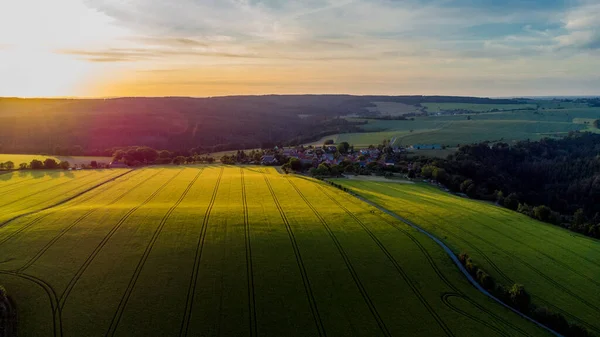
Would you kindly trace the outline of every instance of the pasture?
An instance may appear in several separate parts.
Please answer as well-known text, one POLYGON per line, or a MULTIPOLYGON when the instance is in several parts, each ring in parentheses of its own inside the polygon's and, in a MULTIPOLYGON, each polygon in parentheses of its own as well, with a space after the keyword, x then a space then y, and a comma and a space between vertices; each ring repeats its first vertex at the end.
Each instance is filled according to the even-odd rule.
POLYGON ((0 181, 2 199, 1 214, 9 213, 0 227, 0 279, 18 305, 21 336, 378 336, 544 336, 546 332, 487 298, 470 285, 442 249, 427 237, 350 195, 314 180, 278 174, 273 168, 216 166, 158 167, 133 170, 88 171, 74 173, 75 178, 46 174, 43 181, 17 176, 0 181), (53 193, 58 184, 64 184, 63 193, 53 193))
POLYGON ((396 184, 338 179, 336 181, 364 197, 419 225, 445 242, 455 253, 466 252, 501 284, 522 283, 532 296, 532 301, 539 306, 545 306, 553 311, 562 313, 567 319, 585 327, 595 334, 600 334, 600 282, 597 277, 600 273, 600 242, 551 225, 539 222, 521 214, 485 203, 457 197, 430 186, 421 184, 396 184))

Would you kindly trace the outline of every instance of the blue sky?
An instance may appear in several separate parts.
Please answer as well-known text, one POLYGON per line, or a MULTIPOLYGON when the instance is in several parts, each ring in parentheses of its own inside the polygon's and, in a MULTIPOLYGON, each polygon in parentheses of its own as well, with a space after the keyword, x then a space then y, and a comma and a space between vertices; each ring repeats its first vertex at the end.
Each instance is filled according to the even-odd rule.
MULTIPOLYGON (((4 53, 7 74, 11 63, 44 62, 27 53, 43 44, 45 60, 57 59, 70 84, 64 85, 58 95, 178 95, 203 96, 227 94, 300 93, 406 94, 442 94, 492 96, 549 95, 600 95, 600 0, 504 0, 430 0, 426 1, 374 0, 307 0, 303 1, 251 0, 61 0, 62 5, 47 8, 43 15, 53 14, 53 22, 60 22, 60 32, 52 24, 41 27, 39 19, 26 10, 13 10, 11 16, 0 14, 0 28, 5 31, 41 29, 48 32, 43 43, 36 32, 19 38, 18 34, 0 33, 0 62, 4 53), (82 77, 67 76, 74 67, 82 77)), ((44 85, 38 84, 37 92, 44 96, 44 85)), ((23 0, 30 8, 36 0, 23 0)), ((0 95, 11 92, 0 86, 0 95)))

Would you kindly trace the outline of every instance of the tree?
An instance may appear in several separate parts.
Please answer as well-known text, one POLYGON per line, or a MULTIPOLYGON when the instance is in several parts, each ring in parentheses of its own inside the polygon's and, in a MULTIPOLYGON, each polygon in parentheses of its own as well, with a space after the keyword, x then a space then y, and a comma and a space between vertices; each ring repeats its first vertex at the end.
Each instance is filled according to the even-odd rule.
POLYGON ((509 291, 509 295, 511 303, 515 308, 521 312, 528 313, 531 302, 530 296, 525 289, 523 285, 519 284, 514 284, 509 291))
POLYGON ((541 221, 548 222, 550 218, 551 213, 551 209, 545 205, 541 205, 533 208, 534 217, 537 219, 541 221))
POLYGON ((433 173, 433 171, 435 167, 430 165, 425 165, 421 170, 421 176, 428 179, 432 177, 433 173))
POLYGON ((574 212, 573 221, 574 225, 579 226, 584 225, 587 220, 587 219, 582 208, 578 208, 580 209, 577 209, 575 213, 574 212))
POLYGON ((327 139, 329 140, 325 140, 324 145, 330 145, 334 144, 334 140, 332 139, 327 139))
POLYGON ((98 164, 97 161, 91 161, 90 166, 95 169, 98 168, 98 164))
POLYGON ((350 149, 350 144, 347 142, 340 142, 342 143, 338 144, 338 150, 341 154, 345 154, 348 153, 349 147, 350 149))
POLYGON ((19 169, 23 170, 26 169, 27 169, 28 164, 26 163, 23 163, 19 164, 19 169))
POLYGON ((29 165, 30 168, 36 170, 45 168, 44 167, 44 163, 38 160, 35 159, 31 161, 29 165))
POLYGON ((598 119, 594 121, 593 124, 594 127, 600 129, 600 119, 598 119))
POLYGON ((302 162, 297 158, 290 158, 288 163, 291 169, 295 171, 301 171, 302 169, 302 162))
POLYGON ((186 157, 182 156, 178 156, 173 159, 173 164, 177 165, 181 165, 181 164, 185 163, 186 159, 186 157))
POLYGON ((57 169, 59 166, 58 162, 55 160, 51 158, 47 158, 44 162, 44 168, 47 169, 57 169))
POLYGON ((517 209, 519 205, 519 201, 517 195, 514 193, 510 193, 504 200, 504 207, 508 208, 512 210, 517 210, 517 209))
POLYGON ((70 166, 70 163, 67 161, 61 161, 59 165, 61 169, 66 170, 68 170, 70 166))
POLYGON ((8 161, 4 163, 4 168, 8 170, 13 170, 15 166, 14 162, 10 161, 8 161))

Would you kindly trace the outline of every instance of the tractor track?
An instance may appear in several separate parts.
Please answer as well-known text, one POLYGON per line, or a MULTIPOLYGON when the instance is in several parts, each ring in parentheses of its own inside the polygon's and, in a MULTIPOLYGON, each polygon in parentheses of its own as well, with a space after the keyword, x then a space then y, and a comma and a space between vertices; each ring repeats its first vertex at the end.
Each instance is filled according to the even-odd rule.
POLYGON ((284 224, 290 240, 301 276, 311 311, 319 336, 326 336, 326 332, 321 318, 319 313, 317 304, 313 294, 310 282, 296 239, 286 215, 265 173, 262 171, 263 177, 281 217, 284 224))
MULTIPOLYGON (((288 183, 295 189, 297 193, 311 210, 323 226, 334 243, 344 261, 345 264, 370 311, 377 323, 380 329, 385 336, 392 336, 385 324, 368 293, 361 281, 349 258, 338 239, 322 216, 318 212, 310 202, 292 181, 288 177, 287 179, 288 183)), ((446 333, 450 332, 449 336, 452 336, 451 332, 445 330, 446 333)), ((427 308, 427 304, 423 303, 426 306, 427 308)))
MULTIPOLYGON (((61 308, 64 308, 66 301, 76 284, 92 262, 115 233, 129 217, 141 207, 147 204, 175 178, 180 173, 178 173, 163 184, 146 199, 140 204, 129 210, 115 225, 111 230, 97 246, 92 253, 86 260, 69 283, 60 298, 59 304, 61 308)), ((148 179, 149 180, 163 171, 162 169, 148 179)))
POLYGON ((223 174, 224 168, 221 169, 218 177, 210 200, 205 213, 199 235, 194 261, 192 273, 186 299, 186 305, 184 315, 180 329, 179 336, 187 336, 193 308, 193 304, 197 282, 199 271, 206 233, 211 212, 215 202, 220 184, 223 174))
MULTIPOLYGON (((69 231, 84 220, 93 213, 99 209, 95 208, 87 212, 77 219, 67 227, 65 228, 47 244, 31 259, 24 265, 16 271, 19 273, 21 273, 30 267, 49 249, 63 236, 69 231)), ((123 193, 118 197, 109 203, 100 208, 105 208, 119 201, 131 192, 141 185, 145 183, 145 181, 142 181, 123 193)), ((92 198, 89 198, 80 202, 84 202, 92 198)), ((136 175, 139 175, 142 171, 140 170, 136 175)), ((33 221, 38 222, 39 218, 33 221)))
MULTIPOLYGON (((393 256, 371 230, 366 226, 362 220, 361 220, 327 192, 320 184, 317 184, 318 189, 356 222, 371 238, 394 266, 396 270, 410 287, 413 293, 429 313, 444 332, 449 336, 454 336, 453 332, 448 327, 434 310, 414 284, 407 274, 393 256)), ((441 277, 437 270, 436 273, 441 277)), ((436 268, 432 265, 434 271, 436 268)))
MULTIPOLYGON (((147 260, 167 221, 184 199, 200 176, 203 170, 199 170, 199 171, 194 178, 188 185, 182 194, 173 206, 171 206, 160 222, 145 250, 139 262, 138 263, 126 290, 122 297, 116 312, 112 320, 106 336, 114 336, 117 329, 126 306, 147 260)), ((177 177, 184 170, 182 170, 174 177, 177 177)))
POLYGON ((242 190, 241 188, 243 208, 244 217, 245 243, 247 272, 249 317, 250 335, 252 337, 258 336, 258 332, 256 310, 254 280, 254 276, 252 258, 252 254, 250 234, 249 215, 245 180, 244 173, 244 169, 240 167, 241 182, 242 190))

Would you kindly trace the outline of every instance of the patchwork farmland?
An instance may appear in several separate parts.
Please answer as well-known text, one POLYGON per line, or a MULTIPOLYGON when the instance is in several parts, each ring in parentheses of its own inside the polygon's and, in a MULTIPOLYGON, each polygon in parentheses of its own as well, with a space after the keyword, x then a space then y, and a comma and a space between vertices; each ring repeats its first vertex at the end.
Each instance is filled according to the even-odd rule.
POLYGON ((560 313, 569 320, 586 328, 595 335, 600 334, 600 283, 598 279, 600 272, 600 242, 553 225, 542 223, 521 214, 483 202, 466 199, 451 195, 431 186, 420 184, 396 184, 362 181, 350 181, 346 179, 334 180, 363 197, 413 222, 444 241, 456 254, 466 252, 497 280, 503 284, 522 283, 532 296, 533 303, 560 313))
POLYGON ((158 167, 135 170, 83 171, 63 173, 6 174, 0 181, 0 283, 6 287, 18 305, 20 336, 350 336, 544 336, 547 332, 484 296, 471 286, 443 250, 427 237, 392 217, 345 193, 316 181, 294 176, 285 176, 270 168, 221 166, 200 167, 158 167))

